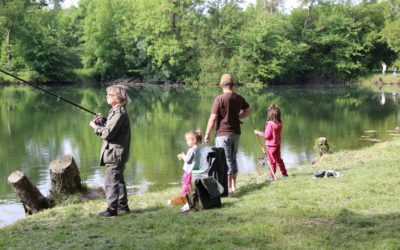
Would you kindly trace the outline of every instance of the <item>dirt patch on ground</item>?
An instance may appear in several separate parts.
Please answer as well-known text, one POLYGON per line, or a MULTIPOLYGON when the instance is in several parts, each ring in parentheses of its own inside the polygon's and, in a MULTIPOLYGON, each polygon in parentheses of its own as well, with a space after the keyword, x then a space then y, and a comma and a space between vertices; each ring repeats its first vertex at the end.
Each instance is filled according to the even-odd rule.
POLYGON ((83 193, 80 198, 80 200, 84 202, 87 201, 92 200, 105 199, 105 193, 103 189, 99 187, 100 188, 96 188, 88 189, 87 192, 83 193))

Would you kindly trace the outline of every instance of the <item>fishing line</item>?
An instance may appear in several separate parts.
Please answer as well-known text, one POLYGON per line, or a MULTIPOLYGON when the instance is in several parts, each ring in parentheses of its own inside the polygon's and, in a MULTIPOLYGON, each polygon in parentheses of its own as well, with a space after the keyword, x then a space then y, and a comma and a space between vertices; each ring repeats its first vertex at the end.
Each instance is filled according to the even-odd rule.
POLYGON ((19 80, 31 86, 40 90, 57 98, 57 101, 62 100, 89 113, 95 115, 97 115, 98 114, 81 106, 80 105, 73 102, 64 98, 41 87, 27 81, 16 76, 1 69, 0 68, 0 72, 19 80))
POLYGON ((106 122, 106 118, 97 115, 99 114, 85 108, 80 105, 73 102, 60 96, 32 83, 29 82, 14 75, 1 69, 0 68, 0 72, 12 77, 27 84, 30 86, 40 90, 57 98, 57 101, 62 100, 65 102, 66 102, 91 114, 96 116, 98 118, 96 118, 95 122, 97 125, 104 126, 105 122, 106 122), (99 117, 101 117, 101 121, 99 117))
MULTIPOLYGON (((266 154, 264 147, 259 136, 257 135, 256 134, 258 141, 259 145, 263 153, 266 154)), ((256 130, 255 125, 251 117, 251 116, 249 117, 253 127, 253 130, 256 130)))

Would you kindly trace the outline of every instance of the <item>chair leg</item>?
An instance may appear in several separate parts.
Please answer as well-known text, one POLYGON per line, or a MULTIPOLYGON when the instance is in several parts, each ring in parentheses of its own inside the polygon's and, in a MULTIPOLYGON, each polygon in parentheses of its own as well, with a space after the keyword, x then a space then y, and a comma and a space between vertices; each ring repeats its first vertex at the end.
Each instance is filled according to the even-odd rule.
POLYGON ((186 200, 189 205, 190 208, 193 208, 193 205, 190 200, 189 195, 184 196, 186 197, 186 200))

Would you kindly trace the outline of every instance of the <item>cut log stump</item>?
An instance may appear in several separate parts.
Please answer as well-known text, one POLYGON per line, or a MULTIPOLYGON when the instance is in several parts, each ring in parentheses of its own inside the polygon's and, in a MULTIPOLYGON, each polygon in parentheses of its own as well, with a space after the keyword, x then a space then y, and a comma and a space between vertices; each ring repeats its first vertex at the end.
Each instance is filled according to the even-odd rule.
POLYGON ((28 214, 33 214, 38 212, 44 209, 50 208, 52 205, 49 199, 43 196, 40 192, 21 171, 15 171, 8 177, 8 181, 13 187, 18 196, 19 196, 24 208, 25 212, 28 214))
POLYGON ((314 148, 316 149, 316 155, 318 155, 318 158, 312 162, 312 165, 316 164, 325 154, 329 154, 330 152, 328 141, 326 137, 321 137, 317 139, 316 139, 314 148))
POLYGON ((65 155, 53 161, 50 164, 49 170, 50 170, 51 185, 50 196, 53 197, 61 195, 65 195, 72 194, 78 192, 82 190, 82 186, 81 181, 79 170, 72 155, 65 155))
POLYGON ((317 139, 315 143, 315 147, 319 156, 321 156, 326 153, 329 153, 329 146, 328 141, 326 137, 321 137, 317 139))

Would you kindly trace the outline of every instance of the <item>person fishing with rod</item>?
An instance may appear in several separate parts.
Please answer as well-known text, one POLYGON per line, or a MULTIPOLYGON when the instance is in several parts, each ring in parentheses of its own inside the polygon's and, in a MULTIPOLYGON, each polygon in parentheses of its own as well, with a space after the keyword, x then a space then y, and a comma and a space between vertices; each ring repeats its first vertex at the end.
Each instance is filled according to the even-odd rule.
POLYGON ((84 107, 32 83, 1 69, 1 72, 33 87, 57 98, 57 100, 61 100, 78 108, 95 116, 94 120, 90 121, 89 126, 93 128, 94 132, 103 139, 103 143, 101 151, 100 165, 104 165, 107 167, 105 177, 105 188, 108 208, 99 215, 108 217, 117 215, 117 209, 128 212, 129 210, 126 187, 123 173, 126 161, 128 160, 129 155, 131 135, 129 118, 126 109, 126 105, 131 101, 127 94, 125 86, 119 85, 115 85, 111 86, 106 89, 107 93, 106 97, 107 101, 111 108, 107 118, 103 117, 100 113, 96 113, 84 107))
POLYGON ((288 177, 287 171, 284 163, 281 157, 281 135, 282 127, 281 113, 280 109, 277 105, 273 104, 268 108, 267 117, 265 125, 265 130, 264 132, 254 129, 255 134, 260 137, 264 137, 266 141, 265 145, 266 147, 266 154, 267 158, 270 168, 270 173, 268 179, 269 182, 272 182, 276 180, 276 168, 278 164, 280 170, 283 177, 288 177))
MULTIPOLYGON (((104 212, 100 213, 101 216, 108 217, 117 216, 118 210, 128 212, 130 211, 128 204, 127 190, 124 178, 124 174, 125 164, 129 157, 131 137, 131 133, 130 122, 126 108, 126 106, 131 101, 127 93, 125 85, 111 85, 106 90, 106 99, 111 108, 108 114, 107 121, 104 126, 100 126, 95 123, 95 121, 90 121, 89 125, 94 131, 96 135, 103 139, 100 155, 100 166, 106 166, 105 178, 104 183, 107 202, 107 208, 104 212)), ((101 114, 96 119, 102 119, 101 114)))
MULTIPOLYGON (((263 160, 262 166, 263 165, 265 165, 265 160, 267 161, 270 171, 270 173, 272 176, 275 181, 276 179, 276 177, 275 173, 272 168, 270 163, 269 162, 267 158, 266 160, 267 154, 263 145, 260 139, 260 135, 259 137, 257 133, 254 134, 257 136, 257 137, 260 148, 263 153, 263 155, 258 158, 259 160, 263 160)), ((257 131, 255 127, 255 125, 252 118, 250 116, 250 119, 253 129, 254 132, 257 131)))

